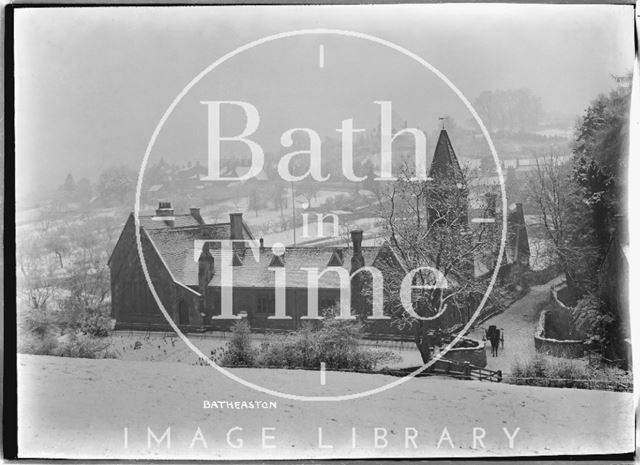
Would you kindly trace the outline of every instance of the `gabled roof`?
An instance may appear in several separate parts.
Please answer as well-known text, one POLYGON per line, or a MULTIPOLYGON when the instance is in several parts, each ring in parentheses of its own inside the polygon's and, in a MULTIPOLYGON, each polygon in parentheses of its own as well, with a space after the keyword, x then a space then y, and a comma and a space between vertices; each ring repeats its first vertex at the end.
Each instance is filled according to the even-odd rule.
POLYGON ((283 267, 285 266, 284 261, 284 257, 279 255, 274 254, 271 259, 269 265, 269 267, 283 267))
MULTIPOLYGON (((230 236, 230 223, 212 224, 199 225, 195 227, 166 228, 146 229, 147 234, 176 280, 186 284, 197 284, 197 262, 195 281, 185 280, 185 268, 188 263, 195 263, 201 251, 201 244, 196 241, 215 240, 228 240, 230 236)), ((245 239, 254 239, 247 234, 245 239)))
MULTIPOLYGON (((161 219, 156 215, 140 215, 139 220, 141 228, 146 231, 167 230, 189 227, 196 227, 203 226, 190 214, 180 214, 161 219)), ((135 221, 133 212, 131 212, 109 258, 107 263, 110 265, 115 252, 120 245, 128 225, 129 224, 135 221)), ((208 226, 219 226, 217 225, 205 225, 208 226)), ((226 227, 230 228, 228 222, 226 227)))
POLYGON ((327 266, 343 266, 344 262, 344 258, 343 254, 342 249, 335 248, 333 251, 328 263, 327 262, 327 266))
POLYGON ((434 154, 429 173, 429 177, 437 181, 449 180, 462 183, 466 182, 458 160, 446 130, 442 128, 437 142, 434 154))
MULTIPOLYGON (((233 286, 239 288, 275 288, 275 272, 269 269, 275 260, 281 263, 286 272, 286 286, 290 288, 308 288, 308 272, 302 268, 316 268, 320 273, 325 270, 329 270, 319 278, 319 287, 327 289, 340 289, 340 283, 339 274, 334 270, 340 266, 327 266, 334 251, 334 247, 288 247, 283 261, 269 248, 257 249, 257 261, 253 250, 246 248, 242 266, 233 266, 233 286)), ((214 268, 216 272, 208 286, 218 288, 221 284, 221 263, 228 263, 232 258, 232 254, 226 254, 220 249, 209 251, 215 260, 214 268)), ((184 267, 185 284, 189 285, 198 284, 198 269, 197 264, 193 260, 184 267)), ((362 252, 366 266, 374 266, 380 247, 363 247, 362 252)), ((349 272, 352 254, 352 249, 343 249, 344 264, 340 267, 349 272)))
MULTIPOLYGON (((327 266, 335 251, 335 247, 290 247, 286 249, 284 259, 274 254, 271 248, 247 247, 242 250, 224 250, 214 246, 208 251, 214 259, 215 274, 208 286, 217 287, 221 285, 221 264, 233 265, 232 270, 234 287, 257 288, 273 288, 275 284, 275 272, 269 269, 277 262, 286 272, 286 287, 307 288, 307 271, 302 268, 316 268, 320 272, 328 270, 318 281, 321 288, 340 289, 339 275, 334 271, 340 267, 350 272, 352 249, 346 248, 342 249, 343 265, 327 266)), ((194 240, 203 240, 203 235, 199 233, 198 228, 182 228, 178 229, 154 230, 146 232, 175 280, 186 286, 198 286, 198 258, 201 250, 194 250, 199 246, 194 240)), ((366 266, 376 266, 384 273, 389 264, 378 259, 380 254, 390 248, 386 245, 379 247, 363 247, 362 252, 366 266)), ((393 254, 401 271, 405 269, 397 256, 393 254)))

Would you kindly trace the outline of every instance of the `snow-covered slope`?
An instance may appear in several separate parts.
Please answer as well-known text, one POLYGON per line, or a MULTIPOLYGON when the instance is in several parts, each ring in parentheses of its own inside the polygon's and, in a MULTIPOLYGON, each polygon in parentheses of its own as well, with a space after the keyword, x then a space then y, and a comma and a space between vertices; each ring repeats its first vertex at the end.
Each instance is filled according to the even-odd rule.
MULTIPOLYGON (((357 457, 414 457, 445 456, 585 454, 628 452, 633 450, 633 413, 632 394, 597 391, 529 387, 431 377, 413 379, 397 387, 365 398, 343 402, 304 402, 272 397, 234 382, 209 367, 198 367, 175 363, 128 362, 115 360, 92 360, 22 355, 18 357, 19 429, 19 453, 21 457, 215 459, 357 457), (225 401, 231 406, 255 408, 202 408, 205 401, 225 401), (160 439, 171 428, 158 445, 154 437, 160 439), (512 449, 508 437, 513 437, 512 449)), ((363 391, 397 380, 388 376, 326 372, 326 385, 321 385, 319 372, 305 371, 234 369, 235 374, 263 386, 302 395, 339 395, 363 391)))

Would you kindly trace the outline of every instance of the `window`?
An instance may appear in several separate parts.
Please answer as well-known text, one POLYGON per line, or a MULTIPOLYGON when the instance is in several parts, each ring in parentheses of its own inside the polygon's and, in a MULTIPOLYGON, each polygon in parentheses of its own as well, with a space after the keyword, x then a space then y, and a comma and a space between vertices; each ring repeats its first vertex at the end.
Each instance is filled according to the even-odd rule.
POLYGON ((257 313, 264 315, 271 315, 275 314, 275 297, 272 295, 263 294, 265 295, 259 295, 257 303, 257 313))

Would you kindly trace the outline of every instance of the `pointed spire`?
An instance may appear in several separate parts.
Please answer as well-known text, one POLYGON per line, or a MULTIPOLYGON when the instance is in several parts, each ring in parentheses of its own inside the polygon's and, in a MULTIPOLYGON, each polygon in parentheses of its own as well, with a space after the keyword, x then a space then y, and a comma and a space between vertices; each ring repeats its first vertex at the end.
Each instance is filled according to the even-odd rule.
POLYGON ((436 146, 429 174, 429 177, 437 181, 441 181, 450 180, 459 183, 465 184, 464 176, 456 155, 448 135, 447 131, 443 128, 440 133, 436 146))

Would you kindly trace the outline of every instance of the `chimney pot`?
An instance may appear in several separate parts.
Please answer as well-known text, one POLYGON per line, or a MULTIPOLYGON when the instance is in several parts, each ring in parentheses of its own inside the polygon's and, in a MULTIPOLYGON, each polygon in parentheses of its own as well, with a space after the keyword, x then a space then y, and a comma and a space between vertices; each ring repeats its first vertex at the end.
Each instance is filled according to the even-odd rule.
POLYGON ((174 211, 171 205, 171 202, 161 201, 157 210, 156 211, 156 215, 159 216, 172 216, 174 215, 174 211))
POLYGON ((260 250, 264 250, 264 239, 262 237, 259 239, 260 245, 260 250))
POLYGON ((486 194, 485 192, 486 211, 489 216, 495 216, 496 212, 496 194, 491 192, 487 192, 486 194))

